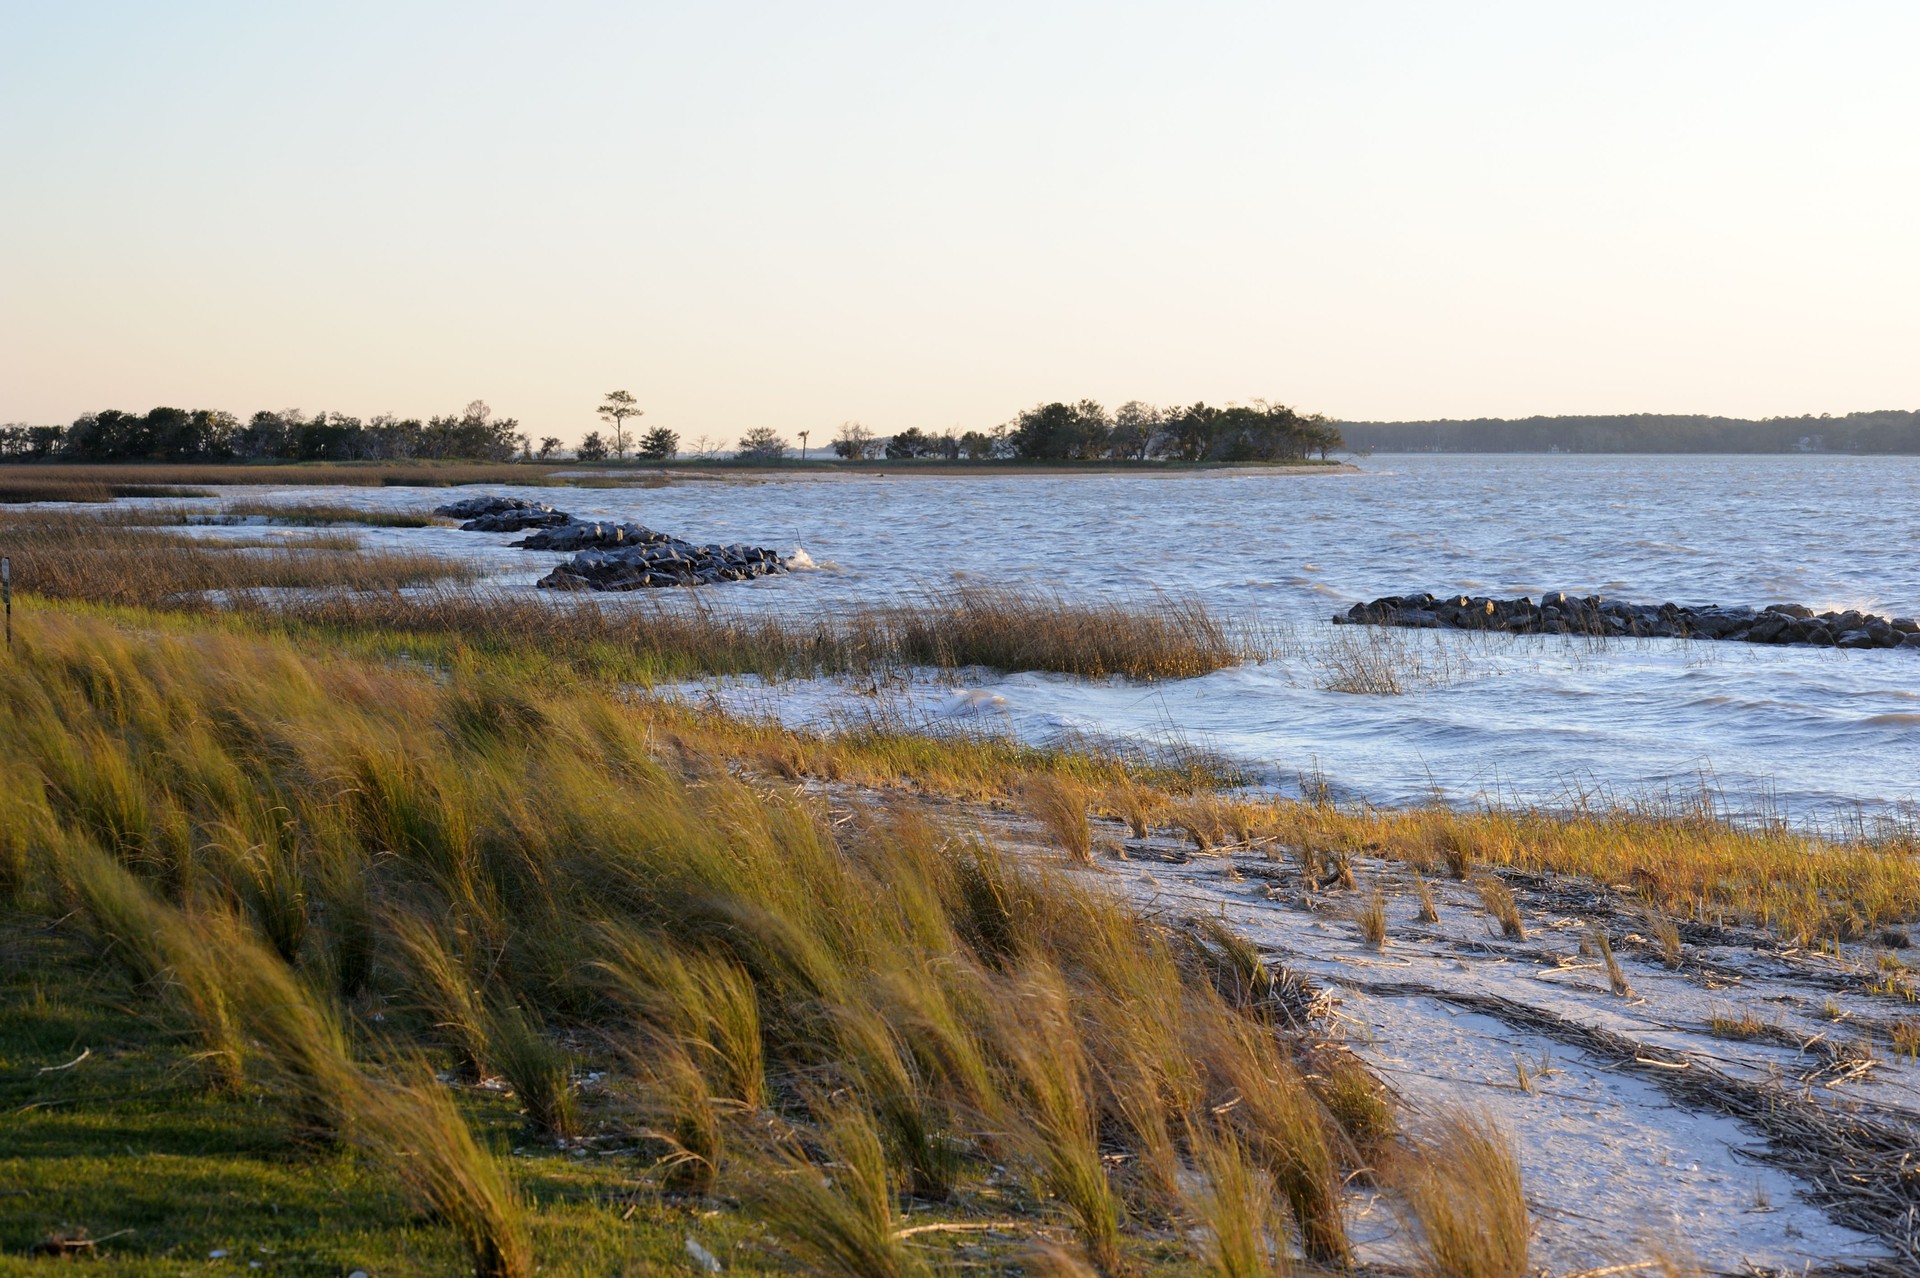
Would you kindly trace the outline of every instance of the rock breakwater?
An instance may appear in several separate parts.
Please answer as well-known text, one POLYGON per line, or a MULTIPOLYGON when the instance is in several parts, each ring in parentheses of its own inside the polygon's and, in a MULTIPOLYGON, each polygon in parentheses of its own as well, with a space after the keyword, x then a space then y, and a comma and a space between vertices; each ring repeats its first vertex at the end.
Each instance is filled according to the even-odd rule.
POLYGON ((518 498, 480 497, 449 503, 434 510, 435 515, 463 520, 463 531, 510 532, 536 530, 512 545, 520 548, 578 553, 535 583, 538 587, 554 589, 620 591, 748 580, 791 571, 788 562, 771 549, 738 545, 695 545, 636 524, 581 520, 547 505, 518 498))
POLYGON ((1594 595, 1580 597, 1557 591, 1536 602, 1530 597, 1503 599, 1476 596, 1419 594, 1385 597, 1357 605, 1333 617, 1335 624, 1361 624, 1433 629, 1491 630, 1517 634, 1559 634, 1680 638, 1859 649, 1900 647, 1920 650, 1920 623, 1905 617, 1889 618, 1853 610, 1819 612, 1797 604, 1774 604, 1762 608, 1631 604, 1594 595))

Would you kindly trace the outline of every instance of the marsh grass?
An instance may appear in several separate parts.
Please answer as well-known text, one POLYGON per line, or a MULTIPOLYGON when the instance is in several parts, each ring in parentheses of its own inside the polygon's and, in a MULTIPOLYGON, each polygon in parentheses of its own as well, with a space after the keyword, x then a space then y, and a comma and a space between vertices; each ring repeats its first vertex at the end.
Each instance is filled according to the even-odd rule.
POLYGON ((1092 862, 1092 839, 1085 792, 1080 786, 1057 777, 1039 776, 1029 783, 1023 796, 1029 811, 1050 837, 1071 860, 1084 864, 1092 862))
MULTIPOLYGON (((271 542, 225 542, 166 529, 99 522, 86 515, 32 511, 0 513, 0 546, 13 558, 15 592, 46 598, 124 606, 157 606, 190 611, 212 609, 211 591, 236 595, 264 591, 389 591, 472 578, 474 569, 465 564, 425 553, 359 550, 357 541, 323 534, 271 542)), ((253 606, 269 606, 264 595, 253 606)))
POLYGON ((1451 684, 1466 676, 1466 664, 1447 641, 1410 631, 1374 626, 1343 626, 1334 628, 1307 656, 1315 672, 1315 686, 1322 690, 1355 695, 1397 696, 1451 684))
MULTIPOLYGON (((206 612, 218 605, 255 626, 295 636, 417 652, 474 653, 494 661, 539 662, 557 673, 650 682, 703 675, 756 674, 772 678, 891 675, 915 667, 1047 670, 1087 677, 1147 680, 1192 677, 1269 655, 1271 640, 1256 624, 1230 625, 1192 597, 1158 594, 1142 599, 1068 600, 1050 592, 964 585, 809 618, 746 613, 688 592, 568 598, 472 586, 476 568, 462 560, 405 551, 356 552, 345 540, 322 533, 244 544, 192 535, 167 526, 198 516, 175 508, 155 511, 114 510, 95 514, 48 510, 0 512, 0 546, 14 557, 16 591, 67 601, 206 612)), ((340 506, 233 506, 317 528, 336 523, 426 522, 418 515, 372 516, 340 506)))
POLYGON ((1474 880, 1474 885, 1487 912, 1499 923, 1502 936, 1508 939, 1523 940, 1527 936, 1518 904, 1511 891, 1501 880, 1490 874, 1483 874, 1474 880))
POLYGON ((367 1087, 357 1101, 355 1119, 367 1134, 366 1142, 392 1169, 411 1200, 456 1231, 468 1247, 476 1278, 530 1278, 535 1268, 521 1204, 498 1164, 479 1146, 446 1092, 418 1072, 412 1085, 376 1084, 367 1087))
POLYGON ((1770 1027, 1750 1008, 1737 1017, 1728 1012, 1714 1011, 1710 1013, 1707 1024, 1709 1032, 1715 1038, 1734 1041, 1747 1041, 1764 1036, 1770 1027))
POLYGON ((500 1168, 478 1144, 442 1089, 416 1067, 410 1079, 371 1076, 350 1058, 347 1039, 333 1013, 320 1005, 285 965, 228 916, 194 917, 163 901, 109 856, 84 845, 69 845, 61 851, 57 879, 83 903, 89 927, 132 953, 136 967, 168 982, 170 1006, 183 1011, 209 1045, 217 1040, 222 1067, 222 1086, 236 1087, 249 1072, 275 1097, 299 1141, 347 1139, 377 1158, 417 1206, 453 1226, 470 1249, 476 1278, 527 1278, 533 1271, 521 1209, 500 1168))
POLYGON ((366 509, 346 505, 308 502, 280 503, 257 501, 227 501, 216 510, 179 507, 121 507, 84 516, 124 525, 149 527, 233 524, 249 524, 259 520, 270 526, 299 527, 324 527, 340 525, 391 528, 420 528, 453 523, 425 513, 383 509, 366 509))
POLYGON ((860 1278, 912 1278, 929 1272, 927 1265, 896 1235, 896 1196, 879 1130, 868 1114, 857 1107, 834 1107, 829 1103, 818 1106, 823 1117, 817 1138, 823 1154, 819 1162, 798 1151, 785 1151, 781 1173, 768 1177, 759 1193, 763 1218, 815 1272, 843 1274, 860 1278))
POLYGON ((567 1051, 543 1030, 533 1018, 516 1004, 504 1003, 490 1011, 488 1040, 492 1059, 524 1107, 529 1133, 542 1140, 564 1140, 579 1134, 579 1121, 571 1077, 571 1059, 567 1051))
POLYGON ((1384 949, 1388 942, 1385 893, 1376 887, 1355 914, 1356 923, 1362 938, 1368 946, 1376 950, 1384 949))
POLYGON ((1416 870, 1413 874, 1413 883, 1418 903, 1417 917, 1420 922, 1432 924, 1438 921, 1437 909, 1428 882, 1416 870))
POLYGON ((1236 1137, 1230 1134, 1202 1135, 1195 1140, 1198 1166, 1207 1184, 1196 1205, 1196 1213, 1204 1223, 1210 1241, 1204 1256, 1208 1272, 1223 1278, 1268 1278, 1292 1271, 1283 1221, 1278 1217, 1271 1177, 1256 1164, 1236 1137))
POLYGON ((1106 810, 1126 822, 1130 833, 1138 841, 1150 837, 1154 824, 1165 808, 1165 797, 1151 788, 1137 784, 1130 779, 1125 779, 1105 789, 1101 802, 1106 810))
POLYGON ((1677 924, 1654 907, 1648 911, 1647 925, 1660 952, 1664 965, 1670 969, 1679 969, 1683 960, 1682 940, 1677 924))
POLYGON ((1438 1118, 1425 1149, 1398 1161, 1392 1179, 1400 1191, 1419 1252, 1421 1272, 1433 1278, 1521 1278, 1530 1272, 1528 1260, 1530 1225, 1517 1154, 1511 1140, 1488 1115, 1452 1110, 1438 1118))
POLYGON ((1872 929, 1920 918, 1920 845, 1904 830, 1881 837, 1827 837, 1778 825, 1741 826, 1718 815, 1704 802, 1678 805, 1594 806, 1568 811, 1517 808, 1462 811, 1433 805, 1404 809, 1340 808, 1283 802, 1272 804, 1262 819, 1263 832, 1286 843, 1388 855, 1422 870, 1444 868, 1457 876, 1473 876, 1475 866, 1508 867, 1528 873, 1567 874, 1622 887, 1644 909, 1709 921, 1732 919, 1777 930, 1796 940, 1866 939, 1872 929))
POLYGON ((541 464, 482 464, 418 462, 414 463, 282 464, 16 464, 0 466, 0 493, 19 493, 12 501, 104 501, 121 496, 211 496, 203 492, 180 492, 181 485, 197 489, 243 485, 321 487, 442 486, 488 483, 506 485, 543 483, 558 467, 541 464))
POLYGON ((1600 955, 1609 979, 1610 990, 1617 997, 1627 998, 1633 996, 1633 991, 1615 955, 1609 936, 1604 928, 1596 923, 1590 926, 1590 936, 1600 955))
MULTIPOLYGON (((1319 1255, 1345 1254, 1340 1218, 1345 1137, 1298 1073, 1273 974, 1245 941, 1223 928, 1208 941, 1134 915, 1109 895, 949 833, 905 799, 839 813, 808 794, 756 779, 758 749, 781 740, 848 774, 868 750, 748 729, 582 684, 555 687, 506 663, 435 671, 243 632, 216 620, 145 614, 136 628, 87 610, 42 613, 0 672, 0 769, 10 823, 28 842, 17 897, 126 965, 159 1017, 187 1035, 217 1094, 274 1115, 295 1166, 329 1143, 361 1151, 490 1276, 529 1272, 528 1220, 557 1210, 519 1195, 522 1158, 500 1166, 459 1114, 467 1104, 514 1105, 541 1136, 593 1130, 636 1142, 643 1186, 739 1202, 749 1185, 779 1179, 820 1228, 775 1224, 772 1235, 803 1264, 834 1253, 877 1272, 918 1268, 929 1241, 899 1236, 897 1197, 965 1219, 968 1186, 987 1181, 1036 1223, 1063 1218, 1101 1272, 1129 1271, 1149 1223, 1183 1218, 1180 1194, 1211 1142, 1237 1141, 1319 1255), (571 1086, 569 1056, 608 1066, 591 1092, 571 1086), (497 1071, 514 1091, 431 1082, 427 1064, 471 1085, 497 1071)), ((953 777, 989 758, 1012 794, 1033 780, 1011 757, 925 742, 887 761, 892 776, 953 777)), ((1124 779, 1082 761, 1060 772, 1079 798, 1124 779)))
MULTIPOLYGON (((1065 1219, 1092 1264, 1116 1273, 1169 1246, 1196 1264, 1214 1247, 1244 1259, 1264 1175, 1310 1260, 1345 1264, 1344 1184, 1381 1173, 1390 1147, 1428 1148, 1426 1136, 1398 1137, 1390 1099, 1354 1060, 1320 1052, 1289 1026, 1278 976, 1241 935, 1144 919, 1067 873, 946 834, 904 797, 849 809, 795 784, 799 777, 1016 798, 1040 772, 1097 794, 1124 781, 1174 803, 1173 782, 1095 758, 890 734, 836 740, 726 719, 469 646, 402 663, 388 649, 224 618, 59 607, 39 613, 0 676, 0 813, 21 849, 13 900, 88 936, 149 992, 183 988, 148 1000, 218 1072, 211 1091, 281 1117, 295 1167, 323 1137, 362 1151, 487 1274, 528 1272, 528 1216, 552 1222, 557 1208, 515 1190, 531 1158, 494 1162, 485 1144, 510 1138, 511 1113, 482 1141, 459 1112, 497 1092, 427 1083, 422 1058, 471 1080, 500 1069, 531 1114, 533 1094, 568 1095, 557 1055, 609 1065, 607 1085, 569 1093, 579 1125, 666 1155, 630 1171, 639 1187, 711 1195, 722 1214, 770 1176, 843 1198, 827 1236, 770 1231, 801 1265, 841 1249, 879 1267, 920 1263, 922 1237, 900 1238, 899 1194, 953 1221, 989 1190, 1034 1224, 1065 1219), (1192 1219, 1181 1188, 1210 1182, 1206 1161, 1237 1145, 1250 1180, 1223 1163, 1223 1233, 1192 1219), (506 1062, 516 1034, 541 1042, 545 1084, 506 1062)), ((1741 877, 1740 851, 1788 846, 1766 837, 1656 816, 1346 811, 1329 806, 1233 803, 1212 795, 1222 840, 1257 835, 1339 856, 1394 854, 1425 867, 1448 842, 1483 864, 1542 870, 1590 859, 1686 902, 1775 900, 1741 877)), ((1913 898, 1899 848, 1804 845, 1863 918, 1913 898)), ((585 1273, 558 1233, 544 1265, 585 1273)), ((1499 1209, 1498 1186, 1476 1172, 1473 1202, 1499 1209)), ((1495 1255, 1510 1253, 1511 1224, 1488 1218, 1495 1255)), ((566 1199, 581 1221, 604 1217, 604 1205, 566 1199)))

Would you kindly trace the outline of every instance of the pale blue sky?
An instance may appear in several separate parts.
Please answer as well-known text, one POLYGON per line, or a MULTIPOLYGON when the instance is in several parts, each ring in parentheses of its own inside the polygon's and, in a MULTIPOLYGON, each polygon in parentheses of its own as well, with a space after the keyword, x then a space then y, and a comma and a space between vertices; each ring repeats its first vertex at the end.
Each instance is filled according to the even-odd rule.
POLYGON ((59 421, 101 406, 276 407, 426 414, 482 397, 539 432, 578 438, 601 391, 624 386, 689 440, 765 424, 822 438, 846 418, 881 429, 989 426, 1041 398, 1275 399, 1350 418, 1648 410, 1764 414, 1920 405, 1920 3, 772 4, 0 3, 0 420, 59 421))

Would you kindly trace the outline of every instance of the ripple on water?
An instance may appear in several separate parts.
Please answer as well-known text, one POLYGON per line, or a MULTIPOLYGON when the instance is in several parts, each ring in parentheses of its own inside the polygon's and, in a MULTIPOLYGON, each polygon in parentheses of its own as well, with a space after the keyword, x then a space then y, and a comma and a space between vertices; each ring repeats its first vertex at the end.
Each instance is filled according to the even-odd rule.
MULTIPOLYGON (((1156 742, 1173 727, 1279 779, 1316 763, 1344 792, 1390 802, 1490 788, 1523 801, 1551 801, 1574 781, 1615 791, 1677 785, 1705 769, 1727 791, 1811 811, 1912 802, 1920 777, 1912 752, 1920 653, 1829 651, 1678 642, 1462 638, 1442 648, 1461 668, 1441 686, 1395 698, 1321 692, 1312 654, 1333 632, 1326 619, 1338 602, 1441 587, 1501 595, 1560 590, 1648 602, 1803 603, 1905 615, 1920 613, 1920 562, 1909 530, 1920 526, 1920 458, 1397 456, 1368 459, 1356 476, 975 478, 917 481, 877 478, 561 491, 555 504, 596 517, 634 520, 690 539, 803 547, 823 571, 764 579, 727 591, 726 606, 811 614, 956 579, 1042 585, 1072 596, 1193 592, 1220 611, 1288 625, 1301 653, 1268 665, 1140 690, 1045 676, 985 677, 969 686, 1002 702, 983 714, 1030 738, 1067 729, 1156 742), (1876 512, 1872 519, 1830 520, 1835 509, 1876 512)), ((557 558, 506 549, 510 536, 383 528, 366 533, 368 547, 421 547, 471 557, 495 583, 526 587, 557 558)), ((367 509, 429 509, 445 492, 396 488, 325 495, 367 509)), ((278 500, 315 500, 312 490, 272 489, 278 500)), ((556 489, 498 489, 555 501, 556 489)))

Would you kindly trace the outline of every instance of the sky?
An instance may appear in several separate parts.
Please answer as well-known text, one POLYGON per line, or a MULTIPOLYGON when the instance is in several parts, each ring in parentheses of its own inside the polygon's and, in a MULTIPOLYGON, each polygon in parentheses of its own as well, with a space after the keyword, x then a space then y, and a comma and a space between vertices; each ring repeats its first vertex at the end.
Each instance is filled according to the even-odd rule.
POLYGON ((719 444, 760 425, 822 441, 848 419, 878 430, 987 428, 1042 400, 1275 401, 1349 420, 1647 411, 1769 415, 1920 407, 1920 4, 1711 2, 987 3, 235 3, 0 0, 0 421, 60 422, 99 408, 195 407, 431 415, 480 397, 536 434, 578 439, 606 390, 630 389, 656 423, 719 444))

